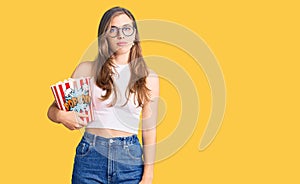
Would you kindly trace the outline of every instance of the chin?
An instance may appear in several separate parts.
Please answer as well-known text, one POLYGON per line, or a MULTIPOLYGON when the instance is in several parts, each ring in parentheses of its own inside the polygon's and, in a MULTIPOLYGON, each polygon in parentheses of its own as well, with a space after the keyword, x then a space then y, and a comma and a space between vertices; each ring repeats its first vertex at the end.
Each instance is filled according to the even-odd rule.
POLYGON ((126 53, 130 52, 131 48, 132 47, 120 47, 119 49, 118 47, 114 53, 118 55, 122 54, 126 54, 126 53))

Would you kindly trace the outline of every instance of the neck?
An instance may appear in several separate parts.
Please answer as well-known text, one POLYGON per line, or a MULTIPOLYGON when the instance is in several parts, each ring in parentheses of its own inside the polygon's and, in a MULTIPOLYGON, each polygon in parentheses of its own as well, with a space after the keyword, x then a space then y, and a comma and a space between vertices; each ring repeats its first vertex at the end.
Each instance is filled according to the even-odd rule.
POLYGON ((117 64, 122 64, 120 65, 124 64, 127 64, 129 59, 129 56, 130 52, 126 52, 126 53, 119 54, 114 56, 114 62, 117 64))

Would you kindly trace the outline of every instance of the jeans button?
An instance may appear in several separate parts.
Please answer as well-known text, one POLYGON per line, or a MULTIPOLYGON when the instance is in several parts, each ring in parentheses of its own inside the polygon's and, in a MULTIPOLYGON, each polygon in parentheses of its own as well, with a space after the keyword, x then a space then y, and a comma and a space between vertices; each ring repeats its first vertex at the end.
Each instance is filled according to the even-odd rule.
POLYGON ((109 142, 111 144, 115 141, 112 139, 110 139, 109 142))

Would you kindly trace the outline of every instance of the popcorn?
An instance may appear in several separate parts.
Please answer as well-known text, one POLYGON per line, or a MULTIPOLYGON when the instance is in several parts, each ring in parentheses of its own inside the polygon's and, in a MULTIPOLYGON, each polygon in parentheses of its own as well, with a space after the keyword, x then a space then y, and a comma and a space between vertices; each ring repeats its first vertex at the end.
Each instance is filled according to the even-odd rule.
POLYGON ((80 118, 86 123, 90 122, 94 120, 92 105, 91 94, 90 79, 91 78, 88 77, 84 78, 80 78, 76 79, 70 78, 69 79, 62 82, 61 81, 53 85, 51 85, 51 89, 53 93, 55 100, 55 101, 58 106, 60 110, 69 111, 74 111, 86 114, 89 117, 84 118, 80 118))

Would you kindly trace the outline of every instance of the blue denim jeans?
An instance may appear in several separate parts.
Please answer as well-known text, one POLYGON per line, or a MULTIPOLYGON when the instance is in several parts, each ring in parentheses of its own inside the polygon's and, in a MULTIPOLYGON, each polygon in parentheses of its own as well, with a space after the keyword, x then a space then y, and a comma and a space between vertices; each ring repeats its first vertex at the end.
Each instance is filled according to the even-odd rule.
POLYGON ((72 177, 72 184, 138 184, 142 177, 143 171, 143 158, 142 160, 143 151, 140 143, 136 135, 134 135, 127 137, 105 138, 86 132, 85 132, 81 140, 76 149, 76 153, 72 177))

